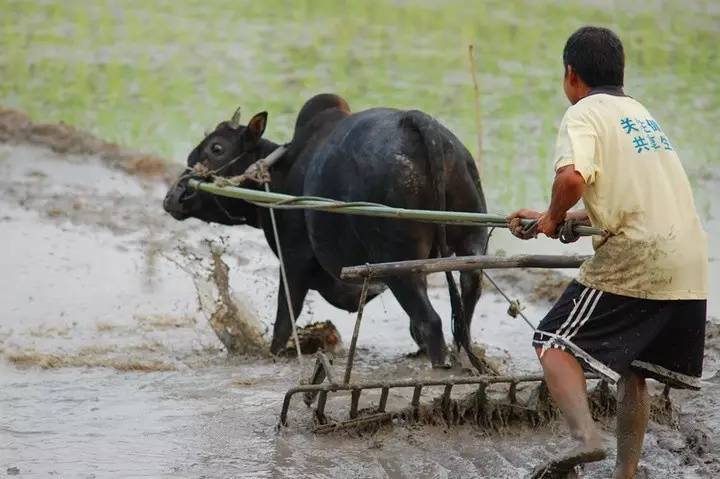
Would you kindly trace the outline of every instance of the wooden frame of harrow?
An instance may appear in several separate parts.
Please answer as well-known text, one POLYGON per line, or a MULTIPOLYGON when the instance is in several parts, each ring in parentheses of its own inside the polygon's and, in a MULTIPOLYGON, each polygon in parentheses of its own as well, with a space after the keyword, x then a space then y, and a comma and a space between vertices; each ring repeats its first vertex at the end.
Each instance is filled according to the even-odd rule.
MULTIPOLYGON (((543 381, 542 375, 453 377, 427 380, 413 379, 373 382, 350 382, 361 321, 371 279, 404 274, 506 268, 578 268, 587 257, 579 256, 535 255, 523 255, 514 257, 473 256, 372 264, 343 268, 341 278, 345 280, 363 280, 363 286, 356 318, 353 335, 349 349, 343 382, 336 382, 332 369, 332 362, 322 351, 316 354, 315 368, 308 384, 293 387, 286 392, 281 410, 279 426, 287 426, 287 419, 292 397, 297 394, 303 394, 305 403, 309 408, 317 397, 317 405, 314 410, 314 416, 319 425, 314 431, 320 433, 391 420, 392 416, 386 409, 390 388, 414 388, 410 406, 414 415, 418 413, 423 388, 443 386, 441 401, 444 409, 449 407, 453 387, 460 385, 477 385, 479 394, 489 385, 501 383, 509 384, 509 397, 512 404, 516 402, 515 394, 518 383, 543 381), (328 423, 325 411, 328 394, 341 391, 350 391, 351 401, 348 420, 328 423), (380 390, 379 401, 372 414, 358 417, 362 390, 380 390)), ((587 379, 597 379, 598 375, 587 375, 587 379)))

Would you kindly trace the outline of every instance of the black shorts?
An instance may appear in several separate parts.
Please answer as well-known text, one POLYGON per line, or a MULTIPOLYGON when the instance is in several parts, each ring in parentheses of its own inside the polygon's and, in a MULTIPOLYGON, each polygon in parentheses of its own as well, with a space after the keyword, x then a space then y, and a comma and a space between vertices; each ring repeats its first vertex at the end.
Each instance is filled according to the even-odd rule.
MULTIPOLYGON (((619 374, 631 368, 645 375, 677 388, 699 389, 703 363, 706 313, 706 300, 652 300, 621 296, 587 287, 573 280, 553 307, 541 322, 533 338, 533 345, 537 347, 567 349, 560 340, 545 336, 543 332, 553 333, 569 341, 603 364, 619 374)), ((578 357, 586 368, 587 363, 578 357)))

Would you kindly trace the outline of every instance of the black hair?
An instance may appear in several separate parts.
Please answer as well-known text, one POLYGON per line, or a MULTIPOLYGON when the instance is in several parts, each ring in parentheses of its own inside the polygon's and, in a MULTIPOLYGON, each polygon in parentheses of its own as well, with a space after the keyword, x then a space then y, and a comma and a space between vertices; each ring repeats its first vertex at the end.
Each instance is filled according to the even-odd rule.
POLYGON ((623 86, 625 57, 622 43, 615 33, 606 28, 591 26, 586 26, 579 29, 571 35, 567 41, 563 51, 563 59, 566 75, 568 65, 571 65, 573 69, 578 75, 589 87, 606 86, 623 86))

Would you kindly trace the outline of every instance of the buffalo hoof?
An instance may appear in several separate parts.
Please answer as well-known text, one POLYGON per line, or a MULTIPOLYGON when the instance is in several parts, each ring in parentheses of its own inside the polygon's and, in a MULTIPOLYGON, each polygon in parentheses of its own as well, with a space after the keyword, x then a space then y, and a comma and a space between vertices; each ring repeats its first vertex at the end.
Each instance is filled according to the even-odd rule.
POLYGON ((280 355, 285 351, 287 342, 277 341, 276 342, 275 337, 271 343, 270 349, 270 353, 274 356, 276 356, 280 355))
POLYGON ((407 353, 405 357, 411 359, 415 359, 423 357, 426 357, 426 352, 424 348, 419 348, 416 352, 407 353))
MULTIPOLYGON (((425 359, 429 357, 426 350, 423 348, 417 349, 417 351, 405 354, 405 357, 409 359, 425 359)), ((439 361, 432 361, 432 369, 448 369, 452 368, 452 363, 446 359, 439 361)))
POLYGON ((432 364, 432 368, 435 369, 451 369, 452 365, 450 361, 446 359, 440 362, 433 362, 432 364))
POLYGON ((443 343, 442 345, 428 348, 427 353, 428 356, 434 369, 449 369, 452 367, 452 363, 448 350, 443 343))
POLYGON ((470 376, 491 375, 498 375, 500 374, 498 366, 491 360, 486 357, 484 351, 480 350, 475 359, 475 361, 472 360, 464 349, 451 351, 451 358, 453 365, 453 369, 470 376))

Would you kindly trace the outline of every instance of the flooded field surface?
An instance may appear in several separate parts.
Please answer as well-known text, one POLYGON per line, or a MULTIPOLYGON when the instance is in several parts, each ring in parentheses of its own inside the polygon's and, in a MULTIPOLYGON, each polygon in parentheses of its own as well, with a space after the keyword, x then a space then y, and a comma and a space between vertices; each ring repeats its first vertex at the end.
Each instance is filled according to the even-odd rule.
MULTIPOLYGON (((492 432, 475 426, 399 425, 365 433, 311 434, 311 413, 297 398, 291 406, 289 427, 276 430, 283 393, 310 373, 293 359, 228 356, 207 322, 207 312, 201 309, 195 280, 205 274, 201 268, 193 271, 187 258, 207 255, 206 238, 225 245, 224 261, 231 267, 230 285, 241 304, 267 329, 274 314, 278 266, 258 230, 204 225, 192 219, 179 224, 160 211, 165 182, 125 172, 99 155, 60 154, 40 146, 7 143, 0 145, 0 216, 3 275, 0 286, 0 471, 33 477, 520 477, 561 447, 563 425, 557 421, 535 428, 520 425, 492 432)), ((679 412, 674 425, 651 424, 642 463, 647 477, 713 477, 720 472, 719 449, 713 439, 720 430, 720 381, 716 375, 720 349, 717 301, 711 302, 704 390, 698 394, 671 393, 679 412)), ((406 357, 415 350, 405 314, 387 292, 366 307, 354 379, 403 379, 451 374, 431 370, 426 360, 406 357)), ((473 337, 504 373, 537 372, 526 325, 506 315, 507 303, 487 287, 473 322, 473 337)), ((536 321, 558 295, 571 273, 495 272, 496 280, 527 305, 527 314, 536 321)), ((299 324, 331 319, 347 344, 355 319, 311 294, 299 324)), ((587 240, 569 247, 539 239, 532 245, 542 252, 589 252, 587 240)), ((449 303, 441 280, 431 278, 433 302, 444 318, 449 318, 449 303)), ((586 468, 583 478, 608 477, 612 459, 586 468)), ((490 249, 518 252, 525 244, 507 240, 500 232, 490 249)), ((329 414, 348 413, 349 398, 329 401, 329 414)), ((389 404, 405 408, 410 396, 394 392, 389 404)), ((717 290, 717 251, 713 251, 713 291, 717 290)), ((709 231, 717 233, 716 211, 707 218, 709 231)), ((422 396, 424 405, 442 392, 428 389, 422 396)), ((612 442, 612 420, 606 420, 607 439, 612 442)), ((708 180, 702 186, 712 189, 717 180, 708 180)), ((344 362, 342 352, 337 361, 338 373, 344 362)))
MULTIPOLYGON (((138 0, 77 2, 0 0, 0 461, 0 475, 24 477, 104 477, 520 478, 565 445, 561 421, 496 428, 401 423, 375 430, 313 434, 311 413, 298 398, 292 403, 288 428, 276 429, 284 392, 309 375, 310 362, 258 354, 230 357, 208 322, 219 287, 210 276, 210 248, 221 248, 230 273, 228 285, 243 313, 267 342, 277 303, 278 265, 259 230, 174 221, 160 205, 168 184, 202 134, 241 106, 245 118, 257 111, 269 111, 268 139, 288 141, 300 105, 313 94, 332 91, 346 97, 354 111, 379 106, 422 109, 441 120, 476 154, 477 132, 467 46, 475 45, 483 133, 482 178, 492 213, 527 206, 542 208, 548 201, 552 145, 566 101, 561 90, 561 51, 568 34, 585 23, 603 24, 617 30, 627 50, 626 90, 652 110, 677 148, 693 185, 697 206, 710 238, 710 292, 705 370, 700 393, 671 392, 675 412, 651 422, 641 462, 643 478, 720 478, 720 267, 716 237, 720 237, 718 150, 714 126, 720 122, 720 8, 715 0, 625 2, 576 1, 461 2, 374 0, 363 2, 316 0, 143 2, 138 0)), ((431 370, 427 359, 411 357, 416 347, 409 334, 407 317, 390 293, 385 293, 366 306, 353 376, 354 380, 424 378, 463 373, 431 370)), ((475 313, 471 337, 502 373, 539 373, 527 326, 507 315, 507 302, 488 285, 475 313)), ((557 297, 574 272, 497 271, 492 275, 536 323, 557 297)), ((496 253, 591 253, 589 239, 567 246, 551 240, 517 241, 497 230, 489 247, 496 253)), ((348 346, 355 316, 333 308, 311 291, 298 324, 331 320, 348 346)), ((450 305, 442 277, 430 276, 431 298, 450 339, 450 305)), ((582 478, 608 478, 614 462, 613 452, 607 460, 584 468, 582 478)), ((349 409, 349 397, 328 401, 328 412, 336 418, 349 409)), ((411 392, 395 392, 388 404, 406 407, 411 392)), ((613 419, 602 419, 608 443, 614 447, 613 419)), ((427 390, 420 399, 427 406, 442 390, 427 390)), ((335 363, 339 374, 346 359, 341 349, 335 363)))

